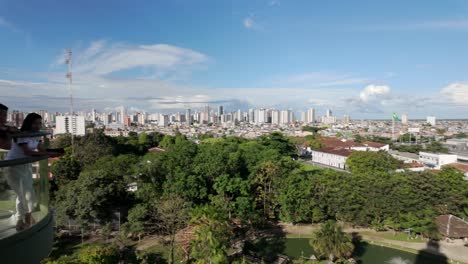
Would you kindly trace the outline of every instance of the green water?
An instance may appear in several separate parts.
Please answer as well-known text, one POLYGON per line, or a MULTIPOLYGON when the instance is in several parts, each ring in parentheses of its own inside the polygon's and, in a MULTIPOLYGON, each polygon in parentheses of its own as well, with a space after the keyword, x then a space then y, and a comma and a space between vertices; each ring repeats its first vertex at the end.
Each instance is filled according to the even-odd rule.
MULTIPOLYGON (((415 254, 394 249, 365 243, 363 243, 354 251, 353 258, 362 264, 377 264, 381 263, 396 264, 442 264, 447 263, 447 259, 443 257, 425 254, 415 254)), ((289 238, 284 241, 284 254, 292 258, 309 257, 313 254, 313 252, 309 244, 309 239, 303 238, 289 238)))

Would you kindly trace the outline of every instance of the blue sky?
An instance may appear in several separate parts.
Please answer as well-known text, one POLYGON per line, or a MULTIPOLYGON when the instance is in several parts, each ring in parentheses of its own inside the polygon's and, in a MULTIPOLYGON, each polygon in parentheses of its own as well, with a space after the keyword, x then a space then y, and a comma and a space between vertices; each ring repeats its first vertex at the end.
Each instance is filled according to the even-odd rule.
POLYGON ((468 118, 468 1, 396 1, 287 1, 283 0, 217 1, 46 1, 0 0, 0 89, 2 101, 14 108, 26 110, 48 109, 53 110, 66 110, 68 92, 65 79, 64 48, 72 48, 74 53, 74 92, 78 110, 111 108, 123 105, 152 112, 171 111, 187 107, 196 108, 207 104, 216 105, 221 103, 232 109, 252 107, 274 107, 298 110, 314 107, 321 111, 329 107, 340 115, 347 113, 356 118, 389 118, 391 112, 408 112, 410 117, 418 118, 433 114, 442 118, 468 118))

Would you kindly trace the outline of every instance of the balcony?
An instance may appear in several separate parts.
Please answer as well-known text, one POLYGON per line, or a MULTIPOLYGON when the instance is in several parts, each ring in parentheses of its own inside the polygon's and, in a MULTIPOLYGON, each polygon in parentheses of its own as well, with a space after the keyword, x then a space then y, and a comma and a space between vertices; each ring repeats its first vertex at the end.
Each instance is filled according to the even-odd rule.
MULTIPOLYGON (((38 263, 50 253, 53 243, 53 218, 49 208, 49 179, 48 156, 32 157, 6 161, 2 159, 6 152, 0 150, 0 249, 1 263, 38 263), (11 170, 14 166, 26 165, 28 164, 38 165, 38 172, 33 180, 33 186, 35 193, 35 197, 33 205, 34 209, 32 215, 35 221, 30 227, 20 230, 16 230, 16 195, 7 182, 7 175, 14 175, 11 170)), ((48 144, 47 133, 39 132, 41 133, 23 133, 15 135, 16 138, 23 137, 43 137, 46 144, 48 144)), ((22 185, 19 189, 22 190, 22 185)))

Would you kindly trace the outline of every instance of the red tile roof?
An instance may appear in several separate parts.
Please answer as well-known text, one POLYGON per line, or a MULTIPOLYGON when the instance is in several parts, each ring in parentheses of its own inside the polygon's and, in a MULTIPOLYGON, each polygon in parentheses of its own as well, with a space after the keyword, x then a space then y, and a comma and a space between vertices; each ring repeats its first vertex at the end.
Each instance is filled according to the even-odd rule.
POLYGON ((333 154, 341 156, 345 156, 346 157, 352 154, 354 151, 348 149, 338 148, 322 148, 315 151, 326 153, 333 154))
POLYGON ((376 142, 367 141, 363 142, 364 145, 375 148, 381 148, 387 145, 385 144, 380 143, 376 142))
POLYGON ((416 162, 412 162, 410 163, 406 163, 405 165, 409 168, 417 168, 424 167, 424 164, 423 164, 416 162))
POLYGON ((444 166, 449 166, 457 169, 465 173, 468 172, 468 165, 459 163, 451 163, 444 166))
POLYGON ((337 138, 327 137, 322 137, 317 139, 319 141, 326 147, 324 148, 348 148, 358 146, 362 146, 362 144, 357 142, 351 141, 343 141, 337 138))

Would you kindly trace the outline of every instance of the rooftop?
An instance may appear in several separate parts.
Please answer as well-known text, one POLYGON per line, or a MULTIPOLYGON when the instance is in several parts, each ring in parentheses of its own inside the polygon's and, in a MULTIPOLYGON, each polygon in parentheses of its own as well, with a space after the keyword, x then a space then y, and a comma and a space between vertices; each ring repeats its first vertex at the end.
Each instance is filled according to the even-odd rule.
POLYGON ((453 215, 442 215, 436 218, 436 223, 438 227, 439 232, 445 236, 447 237, 454 238, 464 238, 468 237, 468 222, 464 221, 464 220, 453 215))
POLYGON ((326 153, 342 156, 344 156, 346 157, 352 154, 354 151, 348 149, 338 148, 322 148, 315 151, 326 153))
POLYGON ((387 144, 378 143, 378 142, 365 141, 364 143, 363 141, 363 145, 364 145, 375 148, 381 148, 387 145, 387 144))
POLYGON ((468 171, 468 166, 467 164, 457 163, 451 163, 444 166, 449 166, 457 169, 465 173, 467 173, 468 171))

